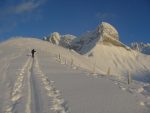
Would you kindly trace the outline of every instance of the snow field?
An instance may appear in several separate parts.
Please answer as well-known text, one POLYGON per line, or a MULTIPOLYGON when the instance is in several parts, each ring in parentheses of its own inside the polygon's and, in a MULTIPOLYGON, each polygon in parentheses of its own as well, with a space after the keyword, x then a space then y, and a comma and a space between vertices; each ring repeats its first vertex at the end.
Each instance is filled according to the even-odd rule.
POLYGON ((1 72, 0 81, 0 112, 5 113, 102 113, 150 113, 150 84, 142 81, 137 81, 133 78, 132 82, 128 85, 127 74, 119 70, 130 68, 134 70, 136 67, 142 73, 145 69, 149 71, 148 62, 149 57, 136 53, 134 54, 129 52, 125 52, 122 48, 118 49, 115 47, 108 47, 105 45, 101 45, 96 48, 93 52, 94 52, 95 57, 89 57, 86 55, 81 56, 74 51, 70 50, 35 39, 12 39, 14 40, 0 44, 1 51, 0 56, 0 74, 1 72), (36 57, 33 60, 30 56, 30 48, 35 48, 37 51, 36 57), (102 52, 96 53, 97 49, 101 49, 102 47, 102 52), (119 54, 121 50, 125 54, 119 54), (134 62, 139 60, 141 64, 134 62), (107 49, 110 52, 108 57, 107 49), (127 58, 128 54, 130 59, 128 60, 127 58), (59 58, 59 53, 62 58, 59 58), (110 58, 112 58, 112 63, 110 58), (129 64, 132 62, 134 64, 129 64))

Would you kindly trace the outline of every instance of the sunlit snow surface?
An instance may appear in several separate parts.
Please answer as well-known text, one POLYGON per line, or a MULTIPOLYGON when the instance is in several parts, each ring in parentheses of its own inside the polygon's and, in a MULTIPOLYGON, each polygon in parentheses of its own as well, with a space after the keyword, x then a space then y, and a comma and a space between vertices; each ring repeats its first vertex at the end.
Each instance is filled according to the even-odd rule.
POLYGON ((0 113, 150 113, 150 82, 145 80, 149 79, 150 73, 150 57, 133 51, 128 51, 124 48, 106 45, 97 45, 92 51, 92 56, 89 55, 90 53, 84 55, 80 55, 74 51, 63 48, 37 39, 21 38, 19 39, 14 39, 4 42, 0 44, 0 113), (127 85, 127 81, 128 70, 134 78, 131 84, 127 85), (37 51, 34 59, 31 58, 30 50, 34 48, 37 51))

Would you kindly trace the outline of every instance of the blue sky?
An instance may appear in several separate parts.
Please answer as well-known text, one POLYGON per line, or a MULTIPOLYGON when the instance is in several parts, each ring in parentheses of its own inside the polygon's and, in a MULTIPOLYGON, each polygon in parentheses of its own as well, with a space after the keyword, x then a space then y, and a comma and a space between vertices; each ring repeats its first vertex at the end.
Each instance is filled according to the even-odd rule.
POLYGON ((0 0, 0 42, 14 36, 19 36, 36 37, 41 38, 48 35, 53 32, 57 31, 61 34, 72 34, 78 36, 82 35, 84 32, 95 29, 99 24, 103 21, 107 22, 113 25, 118 31, 120 36, 120 40, 126 44, 133 42, 150 42, 150 0, 0 0))

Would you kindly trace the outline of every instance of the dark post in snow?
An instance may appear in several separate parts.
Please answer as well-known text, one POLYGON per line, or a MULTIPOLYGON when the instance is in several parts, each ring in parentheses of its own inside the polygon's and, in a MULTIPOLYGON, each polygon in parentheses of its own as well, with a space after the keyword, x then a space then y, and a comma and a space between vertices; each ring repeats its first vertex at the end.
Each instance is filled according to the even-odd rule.
POLYGON ((132 79, 130 71, 128 71, 128 83, 129 85, 132 81, 132 79))
POLYGON ((73 58, 71 58, 71 66, 73 66, 73 58))
POLYGON ((110 75, 111 68, 109 66, 107 73, 107 75, 110 75))

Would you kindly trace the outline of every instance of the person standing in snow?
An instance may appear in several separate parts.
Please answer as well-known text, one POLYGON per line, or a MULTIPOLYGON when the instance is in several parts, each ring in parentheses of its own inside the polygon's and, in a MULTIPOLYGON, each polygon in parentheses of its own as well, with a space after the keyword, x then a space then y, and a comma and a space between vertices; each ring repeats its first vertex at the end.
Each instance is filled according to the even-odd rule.
POLYGON ((37 52, 33 49, 31 52, 32 54, 32 58, 34 58, 34 53, 37 52))

